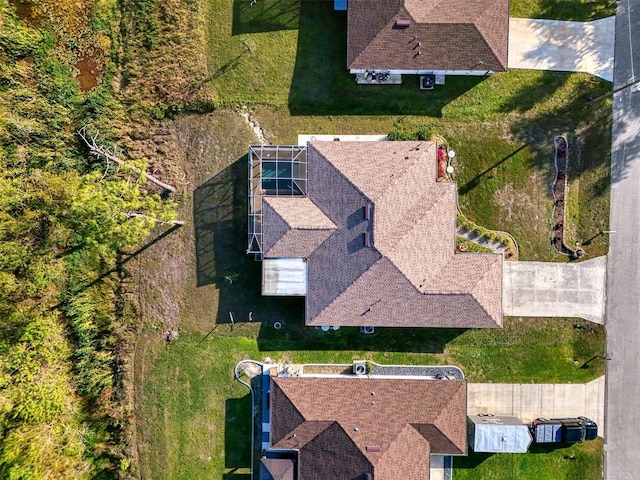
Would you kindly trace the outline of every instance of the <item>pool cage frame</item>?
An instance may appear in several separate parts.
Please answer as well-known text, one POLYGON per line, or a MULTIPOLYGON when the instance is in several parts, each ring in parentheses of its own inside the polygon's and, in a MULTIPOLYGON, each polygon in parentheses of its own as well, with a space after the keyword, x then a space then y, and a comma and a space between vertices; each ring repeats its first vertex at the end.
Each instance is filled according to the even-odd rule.
POLYGON ((261 259, 262 255, 263 235, 263 225, 262 200, 264 196, 281 196, 290 197, 307 195, 307 177, 308 169, 306 145, 250 145, 248 152, 248 242, 247 253, 256 255, 256 259, 261 259))

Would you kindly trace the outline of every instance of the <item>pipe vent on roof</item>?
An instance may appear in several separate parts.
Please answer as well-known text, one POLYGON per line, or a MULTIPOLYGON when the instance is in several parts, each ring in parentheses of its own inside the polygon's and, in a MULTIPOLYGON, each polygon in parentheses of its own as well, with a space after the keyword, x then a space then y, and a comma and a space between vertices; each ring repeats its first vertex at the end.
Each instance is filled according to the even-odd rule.
POLYGON ((371 245, 370 235, 368 231, 364 232, 364 244, 366 247, 370 247, 371 245))
POLYGON ((396 19, 394 27, 395 28, 403 29, 409 27, 411 23, 412 22, 408 19, 396 19))
POLYGON ((363 207, 364 214, 364 218, 365 220, 369 220, 370 219, 371 211, 371 204, 368 204, 363 207))
POLYGON ((381 452, 381 447, 379 446, 366 446, 366 451, 372 453, 377 453, 381 452))

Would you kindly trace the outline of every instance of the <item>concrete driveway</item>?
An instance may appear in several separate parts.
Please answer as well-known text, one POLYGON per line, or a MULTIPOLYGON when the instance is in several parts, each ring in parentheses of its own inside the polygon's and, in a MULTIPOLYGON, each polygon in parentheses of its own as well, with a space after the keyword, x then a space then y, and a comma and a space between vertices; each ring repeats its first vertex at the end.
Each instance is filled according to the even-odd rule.
POLYGON ((581 318, 600 324, 604 323, 606 275, 606 256, 577 263, 526 262, 505 262, 503 282, 503 313, 507 316, 552 317, 574 317, 581 318))
POLYGON ((525 69, 584 72, 593 74, 609 81, 613 79, 615 16, 591 22, 578 22, 532 19, 510 18, 509 29, 508 69, 525 69))
POLYGON ((590 418, 598 424, 599 436, 604 436, 605 377, 603 376, 586 384, 519 384, 469 383, 467 390, 467 414, 490 413, 497 415, 515 416, 525 422, 531 421, 538 417, 555 418, 585 416, 590 418))

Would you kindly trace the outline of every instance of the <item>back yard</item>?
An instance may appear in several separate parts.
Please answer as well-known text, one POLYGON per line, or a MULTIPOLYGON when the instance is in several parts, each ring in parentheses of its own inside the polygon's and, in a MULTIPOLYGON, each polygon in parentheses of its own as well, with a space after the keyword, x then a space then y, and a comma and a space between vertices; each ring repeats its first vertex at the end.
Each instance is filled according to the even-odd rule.
MULTIPOLYGON (((258 141, 237 108, 244 107, 272 143, 295 143, 297 133, 398 133, 407 137, 436 133, 444 136, 459 154, 454 175, 459 187, 459 205, 468 217, 485 227, 510 231, 519 243, 523 260, 567 261, 550 248, 552 202, 549 187, 554 175, 552 139, 563 132, 570 140, 569 188, 572 241, 584 242, 608 227, 610 102, 585 103, 611 90, 609 83, 581 74, 514 71, 485 79, 447 78, 447 85, 430 92, 419 92, 416 78, 406 77, 402 86, 376 87, 355 85, 345 69, 345 15, 332 10, 332 2, 292 2, 260 0, 254 8, 244 1, 210 0, 198 15, 209 19, 203 37, 208 39, 208 79, 217 111, 209 114, 185 115, 157 125, 171 140, 171 155, 155 158, 156 166, 182 176, 179 217, 188 224, 154 245, 138 257, 133 280, 140 285, 141 328, 135 360, 137 470, 142 478, 248 478, 250 404, 246 389, 232 380, 233 365, 243 358, 347 363, 356 358, 370 358, 380 363, 457 364, 471 381, 532 382, 586 382, 604 373, 603 361, 596 359, 586 369, 578 366, 604 351, 604 328, 569 319, 507 318, 502 330, 379 330, 369 338, 350 328, 326 333, 304 328, 300 302, 262 298, 259 293, 259 265, 246 255, 246 146, 258 141), (180 332, 176 342, 165 343, 164 333, 171 328, 180 332), (285 326, 281 331, 272 328, 276 319, 285 326)), ((589 461, 564 461, 562 450, 548 455, 474 457, 456 462, 460 478, 531 478, 541 466, 529 458, 545 458, 547 478, 598 478, 602 448, 600 442, 571 449, 589 461)), ((577 19, 601 15, 602 6, 574 1, 577 19)), ((587 258, 605 254, 608 246, 602 234, 585 247, 587 258)), ((533 1, 517 8, 531 16, 544 7, 533 1)))

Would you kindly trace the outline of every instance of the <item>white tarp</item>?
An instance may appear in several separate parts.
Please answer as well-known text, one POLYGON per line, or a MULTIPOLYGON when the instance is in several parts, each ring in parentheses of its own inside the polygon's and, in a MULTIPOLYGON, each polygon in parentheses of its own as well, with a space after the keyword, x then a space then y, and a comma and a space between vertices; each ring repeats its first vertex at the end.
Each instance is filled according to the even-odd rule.
POLYGON ((516 425, 502 423, 498 418, 487 418, 484 422, 473 424, 472 441, 471 446, 475 452, 498 453, 526 453, 532 441, 528 426, 523 424, 516 425))
POLYGON ((307 267, 306 260, 299 258, 279 258, 275 259, 263 259, 262 264, 262 294, 266 296, 304 296, 307 292, 307 267))

